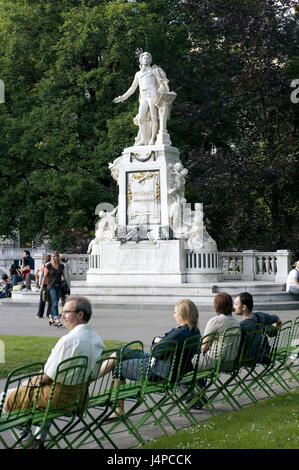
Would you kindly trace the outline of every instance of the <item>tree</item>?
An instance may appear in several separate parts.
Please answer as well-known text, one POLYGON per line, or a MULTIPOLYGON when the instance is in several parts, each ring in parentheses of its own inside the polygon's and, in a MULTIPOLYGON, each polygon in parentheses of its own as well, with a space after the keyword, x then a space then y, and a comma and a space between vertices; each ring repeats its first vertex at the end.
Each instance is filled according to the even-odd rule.
POLYGON ((52 239, 53 245, 61 251, 93 235, 95 220, 95 207, 101 202, 117 203, 117 188, 108 169, 108 163, 120 155, 123 148, 132 144, 136 131, 132 118, 137 112, 137 98, 128 100, 124 106, 113 104, 112 99, 128 88, 138 67, 138 57, 141 51, 151 51, 155 63, 165 68, 172 89, 178 94, 169 124, 172 144, 180 149, 183 162, 190 169, 186 195, 190 202, 203 202, 210 234, 216 239, 220 249, 258 248, 263 249, 296 248, 298 241, 298 199, 296 189, 298 178, 298 155, 296 151, 296 105, 290 101, 290 83, 296 71, 296 20, 290 9, 291 1, 259 0, 183 0, 158 0, 129 2, 125 0, 62 0, 58 3, 47 0, 0 0, 0 71, 6 86, 6 104, 0 106, 1 197, 0 216, 0 235, 12 236, 19 229, 29 242, 38 234, 52 239))
POLYGON ((174 54, 186 52, 187 38, 184 26, 173 29, 170 23, 168 10, 174 2, 161 1, 129 3, 124 1, 99 1, 63 2, 58 7, 50 1, 18 1, 17 9, 14 2, 0 2, 4 20, 0 33, 2 41, 1 64, 8 91, 7 105, 1 116, 3 124, 2 139, 5 167, 1 176, 6 189, 2 193, 0 232, 9 236, 18 228, 29 241, 38 233, 51 238, 60 249, 75 242, 72 228, 93 234, 95 219, 94 209, 99 202, 117 203, 117 189, 108 169, 108 163, 120 155, 123 147, 129 145, 136 131, 132 121, 137 105, 133 99, 124 109, 114 106, 113 99, 132 79, 138 66, 138 57, 141 50, 150 49, 156 59, 168 60, 174 64, 177 60, 174 54), (12 76, 17 63, 17 82, 12 76))
POLYGON ((187 0, 181 3, 180 21, 188 25, 192 47, 188 55, 194 73, 189 76, 190 87, 193 91, 190 102, 183 105, 185 130, 191 129, 190 146, 186 147, 185 158, 192 177, 192 187, 189 194, 192 199, 204 202, 206 214, 210 220, 211 233, 219 243, 221 249, 235 248, 240 249, 250 248, 271 249, 298 247, 298 200, 295 191, 298 174, 298 161, 295 105, 290 100, 290 84, 289 67, 296 56, 296 45, 297 35, 295 18, 290 9, 291 1, 279 2, 272 0, 249 0, 245 2, 223 0, 197 2, 187 0))

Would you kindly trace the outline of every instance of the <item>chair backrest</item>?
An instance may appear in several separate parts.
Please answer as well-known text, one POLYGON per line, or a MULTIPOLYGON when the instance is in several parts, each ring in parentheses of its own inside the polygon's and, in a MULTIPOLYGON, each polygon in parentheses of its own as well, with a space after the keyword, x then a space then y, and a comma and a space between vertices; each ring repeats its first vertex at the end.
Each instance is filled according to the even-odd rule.
POLYGON ((113 385, 113 378, 114 370, 112 366, 116 367, 118 360, 117 356, 119 352, 119 348, 114 348, 107 350, 103 351, 100 358, 96 363, 94 369, 92 373, 93 378, 91 380, 89 384, 89 400, 101 396, 103 399, 105 395, 108 399, 111 394, 111 392, 113 385))
POLYGON ((161 343, 157 343, 152 347, 146 373, 145 382, 145 388, 149 382, 153 383, 157 383, 166 387, 173 383, 175 379, 174 366, 175 366, 177 350, 178 350, 178 345, 177 341, 173 340, 166 340, 161 343))
POLYGON ((274 326, 270 325, 265 327, 263 331, 262 352, 262 356, 260 362, 264 364, 269 367, 272 366, 275 362, 277 354, 279 338, 280 334, 280 329, 274 326))
POLYGON ((195 370, 199 372, 204 371, 211 370, 215 370, 217 366, 219 359, 219 353, 218 349, 219 343, 219 331, 215 331, 203 336, 201 339, 199 353, 193 358, 192 363, 195 370), (203 347, 207 347, 208 345, 208 350, 205 352, 201 352, 203 347))
POLYGON ((7 378, 2 395, 0 399, 0 416, 5 415, 5 420, 18 420, 20 416, 24 417, 26 414, 28 417, 32 416, 40 390, 42 375, 43 375, 44 363, 40 362, 35 362, 17 368, 12 371, 7 378), (21 385, 24 383, 29 385, 34 377, 38 377, 35 387, 25 386, 21 385), (6 399, 9 397, 9 409, 4 407, 6 399), (8 392, 13 389, 13 392, 8 392))
POLYGON ((292 320, 287 320, 289 321, 284 322, 280 328, 278 328, 277 334, 278 338, 277 343, 277 351, 280 356, 283 354, 288 355, 291 349, 291 345, 293 337, 293 324, 292 320))
POLYGON ((115 407, 117 407, 117 403, 119 396, 125 392, 129 398, 130 395, 135 396, 141 392, 146 372, 146 368, 144 365, 144 346, 142 342, 138 340, 134 340, 122 346, 118 353, 118 359, 113 372, 113 379, 119 379, 116 380, 112 391, 113 393, 112 397, 115 407))
POLYGON ((174 370, 175 379, 175 383, 177 386, 182 377, 191 372, 193 373, 193 381, 195 378, 194 369, 192 365, 192 360, 196 355, 200 354, 201 338, 199 334, 197 334, 185 339, 182 350, 179 356, 179 361, 175 361, 178 362, 178 366, 177 370, 174 370))
POLYGON ((261 360, 263 353, 263 346, 264 328, 262 324, 257 324, 257 323, 247 328, 242 333, 240 348, 239 353, 239 367, 255 367, 261 360))
POLYGON ((239 361, 239 355, 241 339, 242 334, 241 329, 238 325, 233 327, 227 328, 224 332, 220 347, 219 355, 219 359, 217 364, 218 370, 224 372, 228 372, 238 367, 239 361))
POLYGON ((292 332, 291 347, 292 351, 294 348, 298 349, 299 347, 299 316, 297 316, 293 321, 292 332))
POLYGON ((87 375, 88 357, 81 355, 72 357, 61 362, 57 369, 48 400, 46 409, 46 413, 60 413, 60 414, 79 411, 83 407, 87 396, 88 382, 89 377, 87 375))
MULTIPOLYGON (((138 340, 134 340, 127 343, 121 347, 119 355, 118 370, 118 377, 120 378, 123 372, 124 377, 129 378, 128 376, 131 375, 136 377, 140 376, 140 380, 145 376, 145 372, 143 366, 144 346, 142 342, 138 340)), ((139 379, 132 379, 136 382, 139 379)))

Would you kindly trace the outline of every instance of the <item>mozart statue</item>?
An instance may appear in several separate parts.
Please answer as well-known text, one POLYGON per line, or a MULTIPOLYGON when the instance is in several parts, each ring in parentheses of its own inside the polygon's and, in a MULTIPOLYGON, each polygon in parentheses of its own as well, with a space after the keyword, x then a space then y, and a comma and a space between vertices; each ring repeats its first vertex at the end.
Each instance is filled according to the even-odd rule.
POLYGON ((139 131, 135 141, 135 145, 153 145, 156 143, 171 145, 171 143, 166 128, 166 123, 170 113, 172 103, 176 97, 176 93, 169 91, 168 82, 165 72, 159 67, 155 65, 151 66, 152 60, 151 53, 145 52, 139 56, 140 70, 135 75, 132 85, 123 95, 119 96, 112 101, 116 103, 123 102, 135 92, 138 86, 140 94, 139 99, 139 108, 138 115, 134 118, 134 123, 139 126, 139 131))

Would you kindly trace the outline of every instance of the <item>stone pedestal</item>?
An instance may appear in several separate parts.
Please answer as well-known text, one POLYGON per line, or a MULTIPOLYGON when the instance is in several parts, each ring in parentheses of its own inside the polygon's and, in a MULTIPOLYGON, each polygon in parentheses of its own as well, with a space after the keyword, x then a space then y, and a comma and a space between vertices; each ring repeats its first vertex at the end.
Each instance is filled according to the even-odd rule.
POLYGON ((174 164, 180 162, 179 153, 176 148, 163 145, 157 145, 153 146, 136 146, 125 149, 121 158, 118 164, 118 182, 119 186, 118 219, 119 233, 118 238, 124 238, 124 229, 127 235, 133 234, 134 229, 146 226, 146 238, 149 231, 163 227, 167 230, 170 224, 169 218, 168 189, 169 185, 168 178, 168 165, 174 164))
POLYGON ((154 285, 156 286, 180 284, 186 282, 186 270, 184 254, 184 242, 180 240, 162 240, 154 244, 148 241, 132 242, 122 243, 118 241, 104 242, 94 247, 89 260, 89 269, 87 273, 87 283, 100 283, 100 285, 121 286, 143 286, 154 285))
POLYGON ((124 149, 123 154, 108 166, 119 187, 118 207, 110 212, 99 214, 101 219, 97 226, 96 237, 90 244, 89 268, 86 278, 89 285, 110 286, 154 286, 179 285, 183 283, 216 282, 223 278, 215 241, 208 235, 203 222, 202 204, 196 204, 194 211, 185 208, 185 178, 188 172, 181 163, 178 149, 169 145, 158 144, 154 145, 135 146, 124 149), (192 262, 195 255, 199 263, 195 270, 192 262))

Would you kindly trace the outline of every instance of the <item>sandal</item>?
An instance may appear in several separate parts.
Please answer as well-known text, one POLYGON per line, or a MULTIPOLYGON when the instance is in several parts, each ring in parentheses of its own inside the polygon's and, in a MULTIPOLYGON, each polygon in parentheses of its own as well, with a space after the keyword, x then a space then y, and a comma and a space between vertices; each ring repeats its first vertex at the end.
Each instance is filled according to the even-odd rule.
POLYGON ((54 321, 51 319, 49 319, 49 326, 50 326, 54 325, 54 321))
POLYGON ((55 326, 56 326, 58 327, 63 326, 61 322, 60 321, 56 321, 58 322, 55 322, 55 326))

